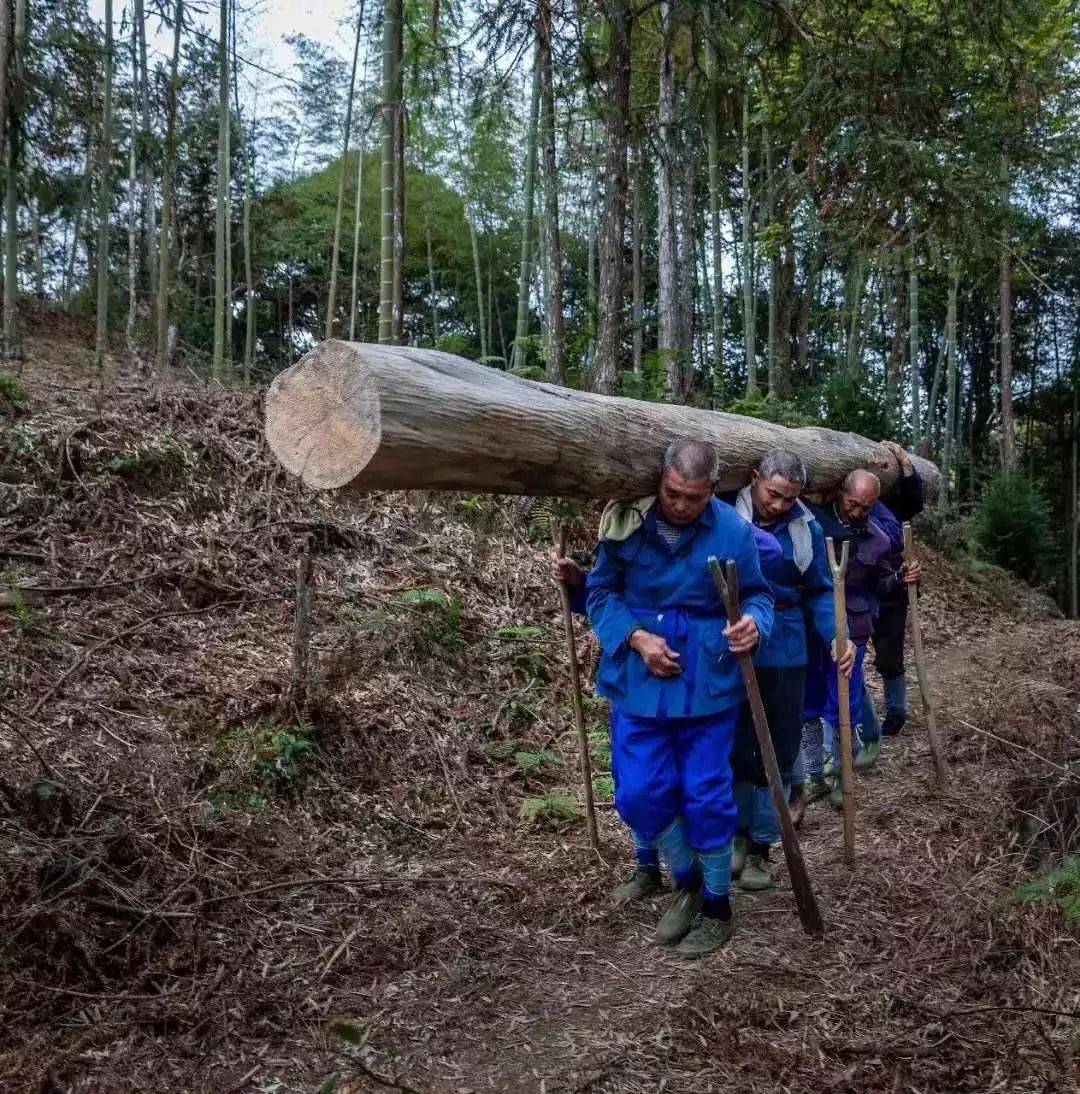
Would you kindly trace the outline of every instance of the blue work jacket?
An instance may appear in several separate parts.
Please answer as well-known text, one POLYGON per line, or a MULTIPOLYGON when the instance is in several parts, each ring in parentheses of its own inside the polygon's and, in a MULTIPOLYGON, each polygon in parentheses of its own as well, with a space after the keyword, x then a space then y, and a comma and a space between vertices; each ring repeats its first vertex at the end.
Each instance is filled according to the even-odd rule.
POLYGON ((761 571, 756 540, 749 525, 728 505, 713 498, 696 522, 686 528, 673 548, 657 533, 657 505, 647 512, 643 526, 622 542, 604 540, 599 544, 596 565, 587 578, 587 612, 603 651, 597 678, 597 691, 629 714, 651 718, 698 717, 718 713, 742 702, 744 692, 737 658, 731 655, 723 632, 727 625, 725 610, 708 568, 709 556, 736 561, 742 611, 754 618, 763 642, 767 640, 773 626, 773 595, 761 571), (655 677, 627 640, 638 627, 659 635, 680 655, 681 675, 669 678, 655 677))
POLYGON ((775 621, 769 640, 763 643, 755 657, 755 664, 763 668, 781 668, 802 666, 808 663, 807 630, 812 628, 828 648, 835 636, 835 620, 832 577, 828 566, 824 533, 816 518, 809 521, 813 555, 805 572, 800 571, 794 560, 794 548, 789 525, 799 514, 797 507, 766 529, 774 536, 782 551, 782 561, 766 574, 775 596, 775 621))

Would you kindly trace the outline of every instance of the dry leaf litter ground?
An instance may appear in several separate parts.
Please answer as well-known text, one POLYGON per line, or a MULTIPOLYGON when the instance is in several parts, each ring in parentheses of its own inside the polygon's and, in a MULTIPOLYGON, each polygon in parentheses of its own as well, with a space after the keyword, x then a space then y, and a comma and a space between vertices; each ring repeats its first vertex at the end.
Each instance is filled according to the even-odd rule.
MULTIPOLYGON (((824 803, 811 808, 801 834, 829 930, 824 941, 800 933, 785 875, 777 892, 736 898, 737 937, 718 957, 690 966, 649 943, 661 902, 620 912, 605 897, 625 870, 629 845, 609 803, 600 807, 605 861, 589 852, 580 821, 555 828, 546 815, 577 795, 575 742, 557 605, 545 560, 550 506, 526 501, 400 493, 342 498, 306 493, 277 470, 261 438, 259 396, 175 383, 160 389, 119 369, 91 384, 87 332, 76 322, 46 313, 34 317, 24 375, 29 400, 0 419, 0 649, 0 1089, 7 1091, 595 1091, 1071 1091, 1079 1088, 1080 958, 1077 935, 1052 907, 1006 904, 1003 895, 1078 840, 1080 627, 1052 618, 1035 595, 1003 604, 929 549, 923 612, 952 780, 947 794, 933 795, 921 718, 858 783, 858 869, 842 866, 839 818, 824 803), (301 710, 289 701, 296 563, 308 545, 313 559, 312 684, 301 710)), ((603 708, 590 702, 596 759, 603 765, 603 708)), ((578 644, 587 665, 596 651, 583 632, 578 644)), ((592 512, 575 543, 586 550, 592 512)))

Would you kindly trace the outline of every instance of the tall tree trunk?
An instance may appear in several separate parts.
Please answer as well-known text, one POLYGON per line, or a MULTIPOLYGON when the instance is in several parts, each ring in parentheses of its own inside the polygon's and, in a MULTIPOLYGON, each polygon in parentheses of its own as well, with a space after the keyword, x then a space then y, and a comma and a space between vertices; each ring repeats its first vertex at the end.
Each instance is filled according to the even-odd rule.
POLYGON ((901 388, 907 339, 907 317, 906 280, 902 252, 897 248, 894 257, 894 268, 892 281, 893 297, 892 320, 892 332, 886 372, 886 410, 890 426, 895 428, 901 423, 901 388))
POLYGON ((640 148, 636 154, 634 173, 632 203, 632 306, 633 352, 632 362, 633 372, 638 375, 642 373, 643 357, 643 344, 644 300, 642 266, 642 227, 641 188, 644 174, 641 162, 641 153, 640 148))
POLYGON ((217 189, 215 223, 215 266, 212 377, 221 383, 225 378, 226 343, 226 248, 227 226, 229 104, 228 44, 229 17, 229 0, 219 0, 218 69, 219 73, 217 174, 217 189))
POLYGON ((381 202, 380 295, 378 341, 383 344, 393 343, 394 270, 395 248, 394 238, 395 222, 395 142, 397 111, 394 96, 397 85, 397 73, 398 63, 396 22, 400 21, 402 0, 385 0, 382 52, 382 130, 381 153, 381 202))
POLYGON ((658 112, 659 138, 657 180, 658 227, 658 279, 659 283, 658 350, 666 366, 668 397, 676 401, 683 391, 681 362, 679 300, 677 274, 677 235, 675 181, 675 92, 673 46, 672 5, 670 0, 663 0, 660 7, 663 37, 660 66, 658 112))
POLYGON ((483 280, 479 248, 475 225, 475 217, 467 216, 469 228, 474 270, 475 285, 477 301, 478 333, 480 345, 480 356, 483 360, 489 356, 486 315, 483 285, 483 280))
MULTIPOLYGON (((137 112, 137 98, 132 94, 129 145, 128 197, 129 205, 128 232, 128 312, 126 326, 126 341, 129 355, 133 356, 135 351, 134 335, 136 322, 138 264, 138 228, 139 206, 136 182, 137 178, 137 163, 136 146, 138 129, 137 112)), ((137 25, 133 20, 131 31, 131 46, 133 77, 133 90, 138 87, 139 73, 138 34, 137 25)))
POLYGON ((437 345, 439 337, 439 313, 436 274, 434 262, 433 243, 430 222, 425 211, 425 229, 429 282, 429 290, 431 298, 432 338, 432 346, 437 345))
POLYGON ((941 433, 939 416, 939 405, 942 385, 948 353, 949 332, 947 321, 943 330, 931 383, 926 414, 924 434, 926 443, 931 446, 936 455, 940 450, 940 439, 941 433))
POLYGON ((862 310, 867 278, 867 265, 865 256, 860 254, 856 259, 853 269, 849 273, 846 295, 846 310, 848 318, 848 326, 845 356, 848 375, 854 378, 859 372, 861 349, 862 310))
POLYGON ((11 26, 6 56, 8 69, 0 82, 6 87, 6 131, 4 148, 7 175, 5 193, 5 252, 3 318, 5 355, 10 358, 22 358, 22 348, 17 309, 18 281, 18 178, 22 165, 23 117, 25 102, 25 85, 26 0, 14 0, 14 15, 4 22, 11 26))
POLYGON ((779 276, 779 253, 770 232, 775 210, 775 186, 773 149, 766 123, 762 128, 762 156, 765 168, 765 176, 762 186, 764 197, 762 213, 763 234, 769 243, 769 281, 767 305, 767 373, 769 395, 778 396, 780 384, 777 373, 778 305, 777 291, 779 276))
POLYGON ((809 247, 806 259, 805 283, 801 294, 797 324, 797 363, 800 377, 806 378, 810 370, 810 332, 818 281, 823 260, 823 254, 820 241, 816 240, 809 247))
POLYGON ((346 109, 333 238, 331 256, 330 276, 325 334, 326 339, 332 338, 337 306, 337 284, 345 190, 346 168, 350 141, 356 78, 363 24, 364 0, 360 0, 346 109))
POLYGON ((40 197, 35 197, 31 205, 31 225, 34 260, 34 289, 36 299, 41 300, 45 299, 45 287, 42 226, 40 208, 41 204, 40 197))
POLYGON ((364 153, 364 139, 360 140, 357 156, 356 190, 354 204, 354 228, 352 262, 350 303, 349 341, 355 341, 358 306, 358 286, 360 255, 360 238, 364 153))
POLYGON ((749 119, 750 83, 748 75, 744 85, 742 108, 741 155, 742 173, 742 233, 741 246, 744 343, 747 381, 746 386, 746 395, 754 395, 758 393, 756 346, 756 327, 751 213, 752 203, 750 160, 750 123, 749 119))
POLYGON ((157 328, 157 364, 159 375, 164 378, 169 368, 168 338, 171 271, 171 230, 174 212, 175 169, 177 152, 176 121, 179 80, 180 41, 183 18, 183 0, 176 0, 172 54, 167 95, 165 147, 164 146, 162 213, 159 249, 158 300, 156 312, 157 328))
POLYGON ((0 0, 0 157, 6 164, 7 147, 6 140, 12 99, 15 63, 14 46, 14 0, 0 0))
POLYGON ((942 450, 942 488, 940 494, 940 501, 943 508, 947 508, 953 495, 951 482, 955 434, 956 433, 957 381, 956 343, 957 339, 957 301, 959 272, 955 256, 949 256, 949 283, 946 324, 947 331, 946 378, 946 406, 942 450))
POLYGON ((792 332, 795 304, 796 250, 789 203, 785 200, 780 207, 780 218, 783 225, 782 248, 779 263, 777 293, 777 339, 775 364, 777 387, 776 391, 780 398, 788 398, 793 391, 792 363, 792 332))
POLYGON ((920 370, 919 288, 917 258, 913 239, 909 255, 908 290, 909 330, 909 356, 911 375, 911 423, 912 447, 917 450, 921 440, 921 424, 922 420, 920 370))
POLYGON ((108 350, 108 312, 109 218, 111 191, 109 169, 112 151, 112 96, 113 50, 112 0, 105 0, 104 84, 101 141, 99 160, 97 273, 97 321, 95 351, 95 364, 100 370, 108 350))
POLYGON ((539 63, 539 44, 534 53, 524 171, 524 199, 515 332, 513 347, 512 368, 519 369, 525 366, 526 360, 525 346, 529 329, 529 299, 532 276, 532 244, 534 225, 534 203, 539 115, 540 70, 539 63))
POLYGON ((404 344, 403 288, 405 249, 405 198, 406 176, 405 149, 405 107, 403 95, 403 25, 402 0, 393 0, 399 7, 395 20, 395 67, 394 103, 395 109, 393 223, 394 232, 393 245, 392 318, 392 341, 396 344, 404 344))
POLYGON ((1080 581, 1077 574, 1080 569, 1080 418, 1078 414, 1078 397, 1080 393, 1080 369, 1078 365, 1080 339, 1075 338, 1071 364, 1072 384, 1071 427, 1071 524, 1070 547, 1070 614, 1073 619, 1080 617, 1080 581))
POLYGON ((720 152, 720 93, 717 56, 712 34, 717 32, 710 21, 708 28, 709 34, 705 48, 706 73, 708 81, 707 109, 708 113, 707 135, 710 231, 712 246, 712 389, 715 402, 723 402, 725 380, 723 372, 723 309, 724 303, 722 262, 720 152))
POLYGON ((604 207, 599 245, 599 308, 597 320, 597 349, 592 381, 593 391, 612 395, 617 388, 619 360, 624 331, 624 245, 628 182, 627 163, 630 100, 632 13, 630 0, 610 0, 605 6, 608 18, 608 56, 606 68, 607 118, 607 145, 604 171, 605 187, 604 207))
POLYGON ((537 23, 541 85, 541 117, 540 124, 543 164, 545 255, 548 286, 545 303, 547 318, 547 377, 552 383, 565 383, 562 250, 559 213, 559 182, 556 159, 555 108, 551 47, 552 37, 552 9, 550 0, 539 0, 537 23))
MULTIPOLYGON (((242 380, 245 387, 250 386, 254 364, 255 326, 255 294, 253 278, 251 217, 253 181, 253 159, 250 139, 244 134, 242 113, 240 108, 238 58, 236 46, 236 30, 234 17, 232 36, 232 62, 234 106, 241 139, 241 148, 244 178, 242 217, 242 240, 244 260, 244 305, 245 327, 242 380)), ((251 129, 252 136, 256 131, 253 118, 251 129)))
MULTIPOLYGON (((1011 255, 1008 224, 1004 223, 1001 230, 999 271, 1000 303, 1000 409, 1002 438, 1001 451, 1002 468, 1010 472, 1015 466, 1015 451, 1013 391, 1011 255)), ((1001 176, 1004 211, 1007 221, 1010 205, 1010 183, 1007 157, 1003 154, 1001 160, 1001 176)))
POLYGON ((138 71, 137 84, 143 144, 142 153, 144 255, 151 301, 156 301, 157 296, 159 269, 157 247, 154 167, 149 152, 151 134, 149 73, 148 72, 144 0, 134 0, 133 16, 138 44, 138 58, 136 62, 138 71))

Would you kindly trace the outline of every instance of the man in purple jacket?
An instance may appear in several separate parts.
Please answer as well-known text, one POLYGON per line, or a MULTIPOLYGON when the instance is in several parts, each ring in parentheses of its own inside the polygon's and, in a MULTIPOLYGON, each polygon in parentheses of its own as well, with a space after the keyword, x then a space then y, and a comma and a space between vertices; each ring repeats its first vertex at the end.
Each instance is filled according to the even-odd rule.
MULTIPOLYGON (((855 470, 846 477, 835 501, 831 505, 811 507, 826 536, 834 540, 838 554, 844 541, 850 541, 850 554, 845 584, 849 638, 855 647, 856 659, 849 683, 850 715, 854 738, 863 722, 864 696, 863 660, 883 600, 892 598, 919 579, 918 562, 893 568, 891 540, 870 515, 880 499, 880 481, 870 471, 855 470)), ((804 756, 811 783, 820 783, 825 773, 820 739, 812 729, 820 717, 824 724, 824 755, 832 757, 838 771, 838 739, 839 713, 837 675, 826 650, 817 643, 808 667, 804 711, 811 732, 804 734, 804 756)), ((842 805, 838 780, 832 791, 833 805, 842 805)))
MULTIPOLYGON (((907 693, 904 658, 908 599, 905 586, 882 598, 872 637, 875 654, 875 666, 882 678, 885 700, 885 722, 880 723, 869 691, 864 692, 862 719, 863 748, 856 760, 856 767, 870 767, 879 755, 881 735, 892 736, 903 730, 907 717, 907 693)), ((922 511, 924 502, 922 482, 907 452, 896 442, 884 441, 884 445, 893 453, 901 467, 902 477, 895 492, 879 500, 870 512, 870 519, 890 538, 890 566, 899 572, 903 561, 903 523, 911 520, 922 511)))

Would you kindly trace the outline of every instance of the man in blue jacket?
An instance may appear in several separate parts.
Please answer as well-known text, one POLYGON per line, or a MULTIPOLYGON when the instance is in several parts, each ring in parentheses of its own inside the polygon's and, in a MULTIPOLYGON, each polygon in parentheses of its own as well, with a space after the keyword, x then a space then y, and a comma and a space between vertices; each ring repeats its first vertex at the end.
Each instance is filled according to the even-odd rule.
POLYGON ((730 873, 736 809, 733 797, 730 752, 744 694, 737 654, 750 652, 771 634, 774 597, 761 572, 753 533, 735 511, 712 497, 719 467, 715 449, 702 442, 678 441, 665 450, 657 499, 612 520, 604 520, 596 565, 587 578, 587 612, 603 650, 596 690, 612 702, 612 759, 616 809, 633 834, 641 868, 659 879, 659 849, 674 879, 676 894, 657 928, 657 941, 678 945, 680 954, 696 957, 719 948, 731 937, 730 873), (736 563, 743 606, 742 618, 730 627, 707 565, 710 556, 736 563))
MULTIPOLYGON (((880 482, 871 471, 855 470, 846 477, 835 501, 831 505, 811 507, 826 536, 834 539, 838 556, 844 541, 850 541, 848 569, 845 581, 848 633, 856 652, 849 687, 850 713, 855 748, 862 719, 864 691, 863 662, 881 600, 918 581, 918 562, 894 570, 889 538, 870 516, 880 496, 880 482)), ((811 783, 820 783, 825 773, 826 757, 832 757, 839 772, 838 739, 839 713, 837 674, 829 662, 827 647, 811 642, 803 713, 809 724, 804 735, 804 756, 811 783), (814 729, 819 718, 824 722, 824 742, 814 729)), ((838 778, 832 789, 831 802, 837 807, 843 806, 838 778)))
MULTIPOLYGON (((783 551, 782 560, 766 574, 775 596, 775 622, 769 639, 762 643, 755 657, 756 671, 784 789, 788 792, 801 741, 808 630, 836 657, 832 580, 821 527, 799 496, 808 483, 808 473, 800 457, 781 448, 765 452, 749 484, 733 500, 739 515, 773 535, 783 551)), ((775 884, 769 863, 770 846, 780 840, 779 826, 748 709, 740 722, 732 759, 740 834, 736 838, 734 870, 740 888, 752 891, 768 889, 775 884)), ((838 668, 849 676, 856 655, 850 643, 838 668)))

